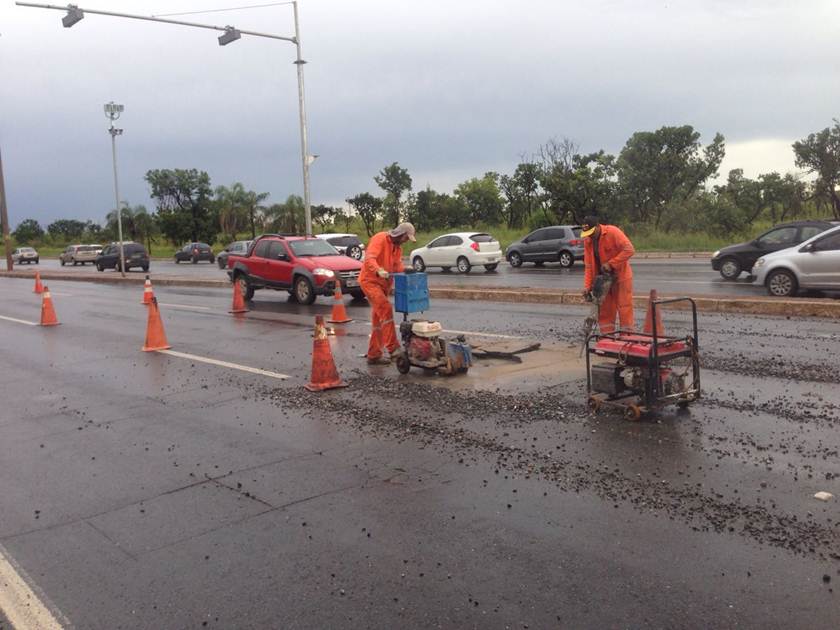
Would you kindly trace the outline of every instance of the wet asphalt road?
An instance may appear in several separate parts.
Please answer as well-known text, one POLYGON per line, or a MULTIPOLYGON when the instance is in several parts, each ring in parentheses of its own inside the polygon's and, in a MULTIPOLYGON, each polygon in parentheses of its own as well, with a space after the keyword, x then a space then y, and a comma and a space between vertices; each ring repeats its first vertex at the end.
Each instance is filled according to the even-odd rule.
MULTIPOLYGON (((726 282, 712 269, 707 259, 643 259, 633 260, 634 278, 634 290, 638 293, 645 293, 655 288, 663 295, 681 294, 702 295, 753 296, 766 296, 766 290, 747 281, 743 274, 738 282, 726 282)), ((540 267, 531 264, 515 269, 503 262, 495 272, 487 272, 482 268, 475 268, 467 275, 433 269, 428 272, 431 285, 449 285, 470 288, 495 287, 548 288, 577 290, 583 287, 583 266, 579 261, 570 269, 561 269, 558 264, 546 264, 540 267)), ((175 264, 171 261, 152 260, 151 267, 151 276, 172 276, 206 278, 226 278, 226 272, 219 269, 217 265, 204 262, 193 265, 188 263, 175 264)), ((40 268, 65 270, 83 274, 114 274, 113 269, 100 272, 90 265, 60 267, 57 259, 44 259, 40 264, 40 268)), ((143 275, 139 268, 129 272, 133 275, 143 275)), ((25 265, 21 269, 29 268, 25 265)))
MULTIPOLYGON (((303 308, 277 294, 259 295, 253 311, 238 320, 227 315, 228 291, 164 287, 157 290, 169 339, 175 350, 291 375, 282 381, 178 357, 141 353, 146 314, 137 288, 54 282, 51 286, 61 326, 47 330, 0 319, 0 357, 7 368, 0 419, 0 542, 77 628, 439 628, 709 628, 836 628, 840 605, 834 590, 840 577, 840 516, 837 500, 822 504, 811 497, 818 489, 840 495, 840 387, 840 329, 835 321, 701 315, 704 398, 686 413, 666 412, 638 424, 612 414, 586 415, 580 381, 503 383, 411 375, 401 378, 392 367, 368 369, 357 356, 366 346, 366 324, 357 320, 331 342, 340 371, 351 387, 317 395, 303 391, 310 364, 312 314, 328 312, 328 300, 303 308)), ((438 302, 431 313, 449 328, 525 338, 563 347, 576 341, 584 308, 438 302)), ((39 311, 30 281, 3 278, 0 315, 34 321, 39 311)), ((664 318, 669 331, 686 326, 683 313, 664 318)), ((351 317, 367 319, 365 306, 350 306, 351 317)))

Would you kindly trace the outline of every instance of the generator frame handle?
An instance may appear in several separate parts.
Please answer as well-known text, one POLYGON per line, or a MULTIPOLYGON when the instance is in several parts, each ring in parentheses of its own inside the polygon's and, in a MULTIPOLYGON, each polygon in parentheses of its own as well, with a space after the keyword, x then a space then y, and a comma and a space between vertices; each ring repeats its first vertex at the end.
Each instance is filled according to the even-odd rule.
MULTIPOLYGON (((691 306, 693 327, 692 334, 693 345, 692 354, 694 357, 699 350, 698 326, 696 302, 692 297, 677 297, 652 300, 650 304, 652 325, 652 333, 653 341, 652 348, 653 360, 649 367, 649 378, 648 382, 653 386, 654 390, 653 394, 657 399, 662 395, 659 369, 658 338, 656 310, 658 305, 668 304, 682 302, 689 302, 691 306)), ((695 370, 695 385, 698 385, 697 375, 695 370)))

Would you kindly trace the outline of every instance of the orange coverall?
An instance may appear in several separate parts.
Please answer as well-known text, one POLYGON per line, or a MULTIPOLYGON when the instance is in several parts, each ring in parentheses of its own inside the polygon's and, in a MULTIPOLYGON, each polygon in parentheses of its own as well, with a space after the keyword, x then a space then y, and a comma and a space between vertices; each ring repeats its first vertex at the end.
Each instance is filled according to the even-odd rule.
MULTIPOLYGON (((620 328, 624 330, 633 330, 635 326, 632 296, 632 270, 628 260, 636 253, 632 243, 618 227, 610 225, 600 225, 601 231, 598 248, 601 265, 609 264, 615 277, 612 287, 600 306, 599 326, 602 333, 614 332, 616 315, 618 313, 620 328)), ((585 269, 584 288, 591 291, 596 276, 600 271, 595 259, 593 243, 593 237, 586 237, 584 241, 584 257, 585 269)))
POLYGON ((394 321, 393 309, 388 297, 394 280, 381 278, 376 274, 380 268, 390 273, 404 272, 401 247, 394 243, 387 231, 382 231, 371 237, 367 247, 362 270, 359 277, 360 285, 372 308, 372 328, 367 355, 368 359, 375 359, 382 356, 384 346, 391 354, 399 348, 394 321))

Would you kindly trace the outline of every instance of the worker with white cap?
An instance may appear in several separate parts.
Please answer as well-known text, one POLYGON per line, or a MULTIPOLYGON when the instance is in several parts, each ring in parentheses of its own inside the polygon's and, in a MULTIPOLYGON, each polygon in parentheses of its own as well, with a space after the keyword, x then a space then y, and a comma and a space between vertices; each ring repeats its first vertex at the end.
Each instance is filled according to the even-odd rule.
POLYGON ((411 223, 403 222, 392 230, 380 232, 372 236, 367 246, 362 270, 359 277, 360 285, 371 306, 372 312, 371 322, 372 328, 367 356, 368 365, 389 364, 391 359, 384 357, 383 348, 387 349, 392 358, 402 353, 396 333, 393 310, 388 297, 392 290, 391 274, 404 272, 401 245, 407 241, 416 242, 415 229, 411 223))

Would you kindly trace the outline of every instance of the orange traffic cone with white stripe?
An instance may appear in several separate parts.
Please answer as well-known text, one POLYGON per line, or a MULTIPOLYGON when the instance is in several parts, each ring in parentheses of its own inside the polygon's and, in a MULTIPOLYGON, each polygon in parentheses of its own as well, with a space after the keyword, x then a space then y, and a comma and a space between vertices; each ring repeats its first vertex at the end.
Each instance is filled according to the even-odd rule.
POLYGON ((44 286, 42 290, 42 300, 40 324, 42 326, 52 326, 59 325, 54 308, 48 287, 44 286))
POLYGON ((241 289, 240 283, 238 279, 233 281, 233 298, 231 310, 228 312, 235 314, 249 312, 245 304, 241 289))
MULTIPOLYGON (((658 299, 657 292, 654 288, 650 292, 647 312, 645 318, 643 332, 647 334, 653 334, 653 326, 654 326, 652 314, 652 302, 658 299)), ((665 336, 665 331, 661 316, 661 309, 657 308, 656 311, 656 333, 657 337, 661 337, 665 336)))
POLYGON ((44 287, 41 280, 39 271, 36 271, 35 276, 35 283, 34 287, 33 292, 37 294, 42 294, 44 291, 44 287))
POLYGON ((143 296, 141 304, 146 305, 150 304, 155 296, 153 290, 149 275, 146 275, 145 279, 143 296))
POLYGON ((337 281, 334 293, 334 303, 330 319, 327 321, 330 323, 346 323, 354 321, 348 316, 343 300, 343 296, 341 290, 341 285, 337 281))
POLYGON ((338 374, 332 354, 324 322, 323 316, 317 315, 315 325, 311 380, 305 385, 306 389, 313 392, 336 388, 347 387, 347 383, 342 381, 338 374))
POLYGON ((158 307, 157 299, 153 297, 149 305, 148 312, 146 337, 144 345, 141 349, 145 352, 150 352, 168 349, 172 348, 168 343, 164 330, 158 307))

